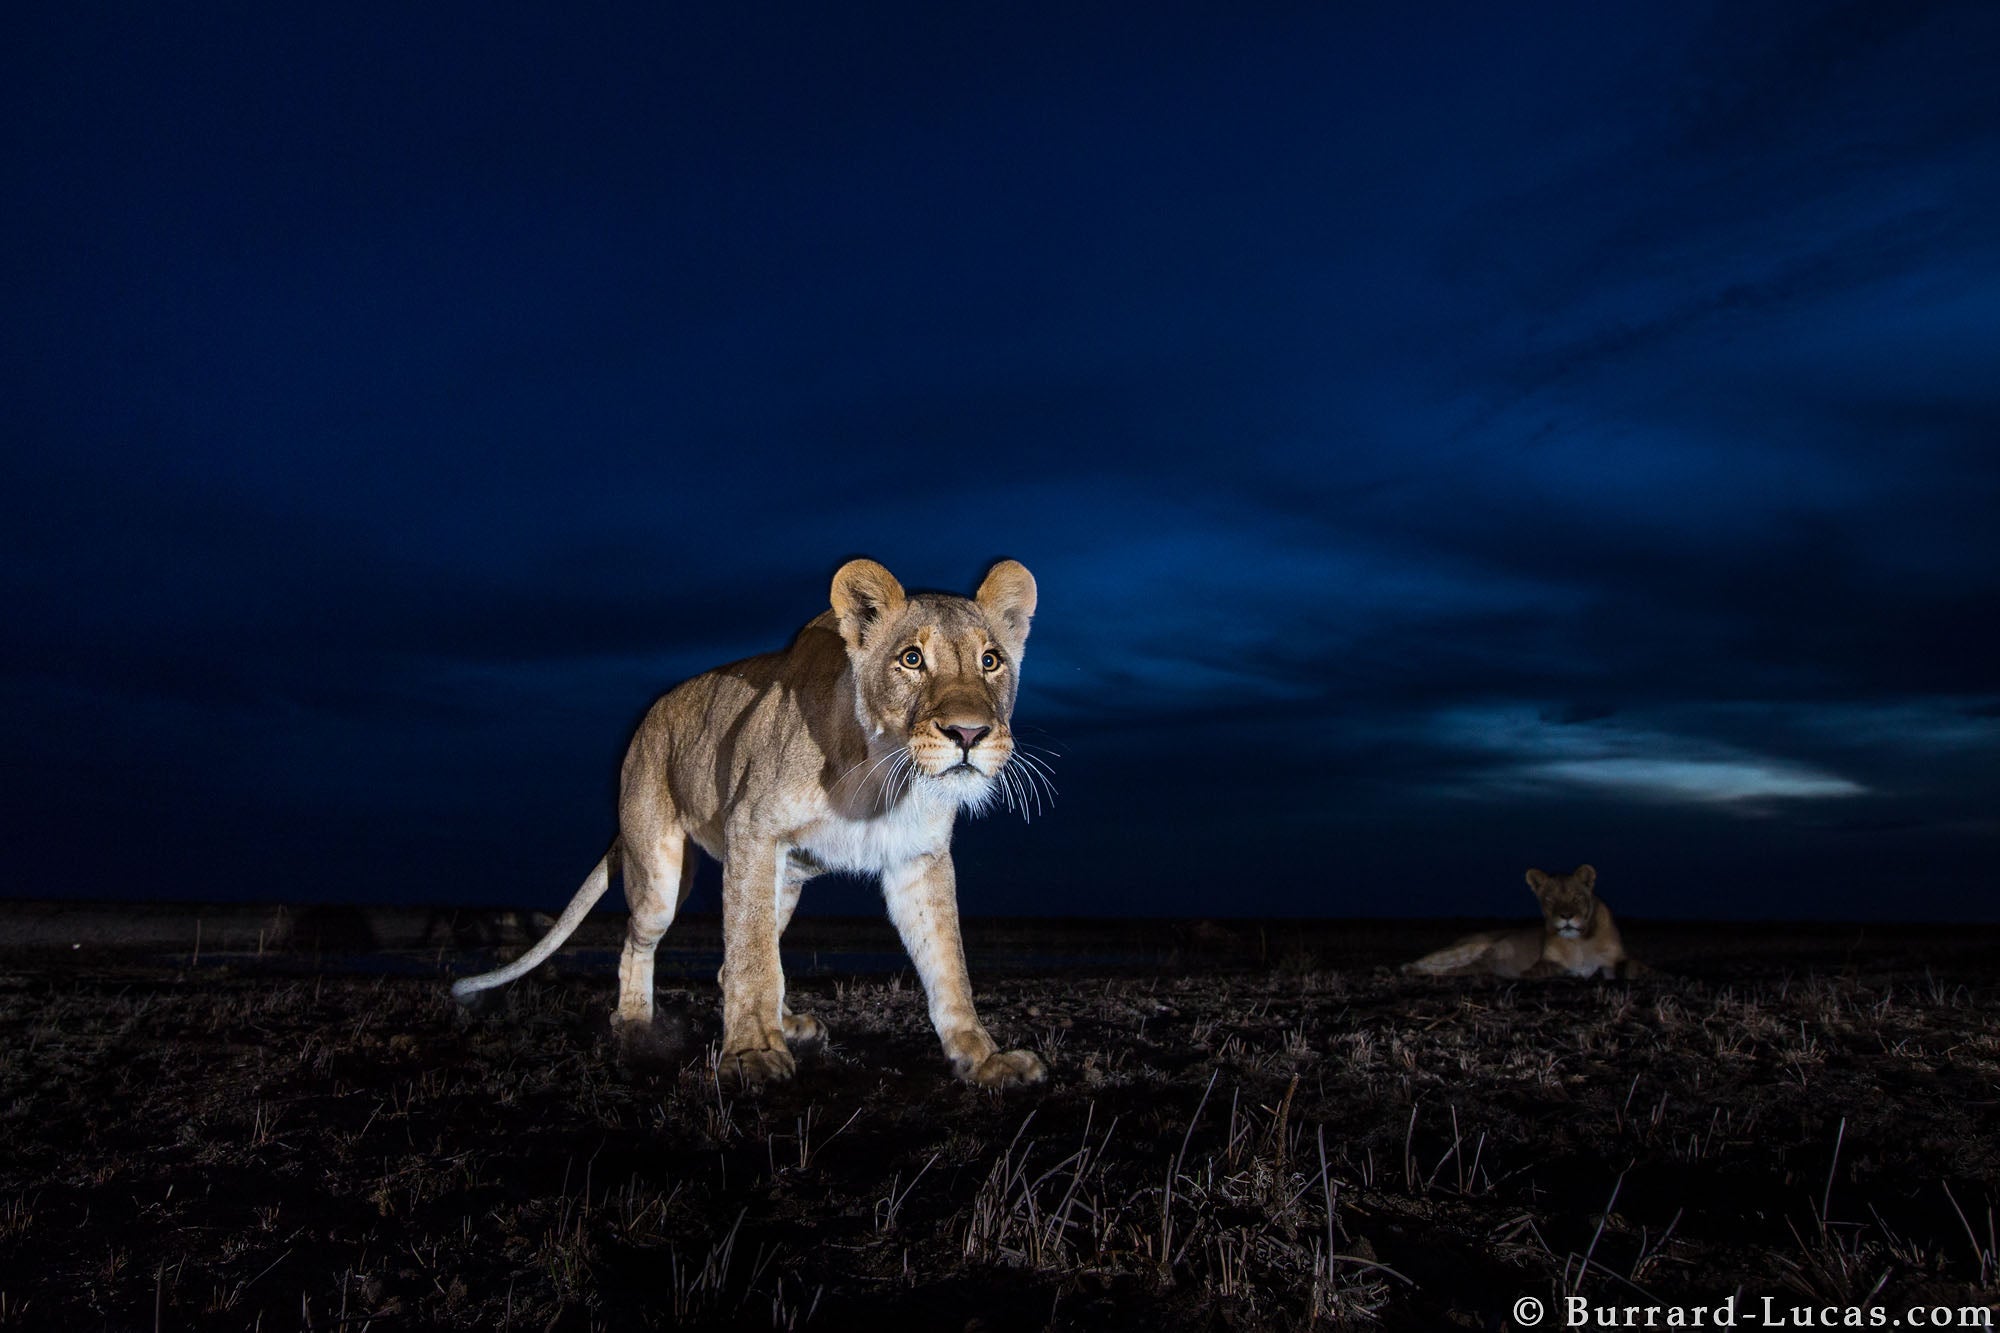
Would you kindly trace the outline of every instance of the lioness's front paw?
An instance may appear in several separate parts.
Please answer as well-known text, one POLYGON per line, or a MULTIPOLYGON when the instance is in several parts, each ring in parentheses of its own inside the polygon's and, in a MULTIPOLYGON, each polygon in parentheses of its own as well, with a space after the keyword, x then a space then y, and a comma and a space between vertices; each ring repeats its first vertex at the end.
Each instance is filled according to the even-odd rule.
POLYGON ((1046 1064, 1035 1054, 1025 1049, 1009 1051, 996 1051, 978 1063, 958 1066, 957 1075, 966 1082, 989 1089, 999 1089, 1042 1082, 1047 1076, 1046 1064))
POLYGON ((717 1079, 724 1091, 754 1095, 767 1086, 791 1080, 795 1072, 795 1061, 788 1050, 780 1049, 757 1049, 722 1053, 717 1064, 717 1079))
POLYGON ((829 1038, 828 1030, 823 1023, 811 1016, 787 1013, 782 1020, 784 1038, 788 1048, 797 1056, 822 1050, 829 1038))

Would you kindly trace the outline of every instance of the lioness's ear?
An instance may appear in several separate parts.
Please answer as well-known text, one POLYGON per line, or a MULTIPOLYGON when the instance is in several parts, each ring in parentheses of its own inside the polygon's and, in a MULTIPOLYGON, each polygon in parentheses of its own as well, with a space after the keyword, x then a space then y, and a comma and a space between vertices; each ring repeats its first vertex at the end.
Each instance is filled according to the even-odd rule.
POLYGON ((997 562, 988 572, 975 595, 975 600, 1005 636, 1012 640, 1010 647, 1018 654, 1028 635, 1031 621, 1037 604, 1037 585, 1031 573, 1019 562, 1010 559, 997 562))
POLYGON ((837 618, 841 635, 851 650, 859 650, 868 632, 874 625, 893 616, 906 603, 903 587, 883 565, 869 559, 855 559, 845 564, 836 572, 831 586, 830 601, 837 618))
POLYGON ((1597 873, 1592 865, 1587 863, 1578 866, 1572 873, 1571 878, 1587 889, 1594 889, 1597 873))
POLYGON ((1537 898, 1541 898, 1551 883, 1551 877, 1544 872, 1537 868, 1529 868, 1526 873, 1525 880, 1537 898))

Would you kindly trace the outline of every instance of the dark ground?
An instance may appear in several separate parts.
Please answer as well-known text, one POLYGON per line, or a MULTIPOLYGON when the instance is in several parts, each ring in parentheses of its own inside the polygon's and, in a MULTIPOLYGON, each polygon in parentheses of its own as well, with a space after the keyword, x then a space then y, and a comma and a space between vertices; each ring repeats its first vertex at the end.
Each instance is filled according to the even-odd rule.
POLYGON ((1390 967, 1452 937, 1441 923, 974 923, 968 927, 983 1014, 1000 1039, 1040 1049, 1054 1070, 1048 1086, 996 1097, 951 1082, 892 938, 880 924, 802 921, 788 938, 794 1006, 829 1023, 834 1047, 762 1101, 720 1099, 707 1067, 716 1035, 713 921, 682 922, 660 988, 689 1035, 680 1060, 649 1074, 617 1065, 607 1031, 616 918, 593 919, 577 946, 470 1017, 451 1003, 443 979, 512 954, 524 923, 462 915, 208 912, 197 958, 187 908, 128 915, 116 940, 103 914, 16 905, 0 973, 0 1328, 547 1329, 706 1327, 981 1329, 1503 1328, 1519 1296, 1625 1305, 1775 1297, 1781 1316, 1794 1305, 1981 1306, 2000 1300, 1994 1226, 2000 1198, 2000 936, 1993 928, 1625 926, 1629 944, 1670 973, 1617 983, 1406 980, 1390 967))

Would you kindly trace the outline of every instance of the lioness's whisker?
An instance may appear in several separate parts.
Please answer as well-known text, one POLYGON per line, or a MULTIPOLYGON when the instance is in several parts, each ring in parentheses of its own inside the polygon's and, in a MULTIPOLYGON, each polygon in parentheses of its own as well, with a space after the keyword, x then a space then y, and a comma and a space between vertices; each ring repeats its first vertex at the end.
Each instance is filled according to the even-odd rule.
POLYGON ((1003 780, 1003 784, 1009 795, 1008 805, 1018 811, 1025 822, 1032 822, 1032 816, 1026 794, 1019 786, 1020 780, 1018 774, 1011 769, 1002 769, 1000 774, 1003 780))
POLYGON ((1000 770, 1000 777, 1009 791, 1009 807, 1018 810, 1025 822, 1032 822, 1033 814, 1041 813, 1041 802, 1028 777, 1032 770, 1016 769, 1010 765, 1000 770))
POLYGON ((1041 764, 1030 756, 1016 752, 1023 761, 1023 766, 1018 770, 1021 780, 1034 792, 1038 809, 1042 803, 1042 793, 1046 791, 1048 804, 1053 804, 1057 791, 1052 781, 1041 764))
POLYGON ((1048 785, 1052 794, 1056 791, 1052 779, 1052 773, 1046 764, 1032 755, 1017 751, 1017 755, 1027 767, 1028 771, 1034 774, 1048 785))
POLYGON ((905 774, 911 761, 907 751, 900 748, 884 756, 884 760, 889 763, 889 771, 880 784, 882 793, 881 802, 885 808, 894 805, 901 797, 901 791, 897 789, 899 774, 905 774))
MULTIPOLYGON (((856 793, 860 793, 884 763, 891 761, 901 751, 891 751, 887 755, 883 755, 868 767, 868 773, 863 774, 856 788, 856 793)), ((889 784, 885 781, 876 787, 876 805, 882 809, 888 809, 893 803, 885 798, 881 788, 889 784)))
MULTIPOLYGON (((835 793, 865 764, 869 763, 870 756, 864 754, 863 758, 850 767, 835 783, 832 789, 835 793)), ((867 771, 861 778, 862 783, 886 762, 904 752, 900 750, 893 750, 875 758, 867 771)))

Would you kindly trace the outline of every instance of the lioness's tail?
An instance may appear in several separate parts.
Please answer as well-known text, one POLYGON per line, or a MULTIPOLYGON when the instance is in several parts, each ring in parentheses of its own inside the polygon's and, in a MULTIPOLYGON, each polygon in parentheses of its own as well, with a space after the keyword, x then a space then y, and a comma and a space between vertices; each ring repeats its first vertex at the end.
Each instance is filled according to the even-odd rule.
POLYGON ((1403 965, 1401 971, 1407 975, 1449 975, 1477 969, 1493 946, 1491 940, 1473 939, 1458 942, 1403 965))
POLYGON ((620 852, 619 845, 615 841, 587 877, 582 886, 547 933, 523 955, 500 969, 457 980, 452 985, 453 998, 463 1001, 478 992, 508 983, 520 977, 547 959, 574 931, 609 886, 611 874, 617 869, 620 852))

